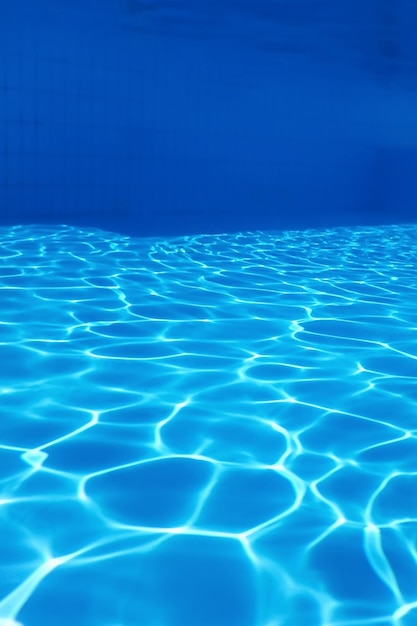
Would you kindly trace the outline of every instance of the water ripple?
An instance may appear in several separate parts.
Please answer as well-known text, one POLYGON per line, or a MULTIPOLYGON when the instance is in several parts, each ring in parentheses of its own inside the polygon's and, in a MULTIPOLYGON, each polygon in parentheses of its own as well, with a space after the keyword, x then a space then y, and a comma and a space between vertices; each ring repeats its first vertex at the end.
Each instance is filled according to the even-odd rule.
POLYGON ((166 240, 130 238, 95 230, 19 226, 0 230, 0 457, 1 469, 0 626, 74 625, 89 626, 410 626, 417 623, 417 339, 417 226, 186 237, 166 240))

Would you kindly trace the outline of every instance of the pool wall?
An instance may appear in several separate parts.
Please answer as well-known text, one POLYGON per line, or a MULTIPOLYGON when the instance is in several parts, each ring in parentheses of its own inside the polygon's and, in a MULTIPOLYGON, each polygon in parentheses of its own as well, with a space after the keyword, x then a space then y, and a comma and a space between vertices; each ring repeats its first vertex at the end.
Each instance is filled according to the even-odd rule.
POLYGON ((5 0, 0 9, 0 105, 4 131, 0 147, 0 203, 2 224, 52 222, 104 227, 142 235, 158 235, 402 222, 415 221, 417 201, 417 80, 416 7, 410 3, 391 0, 360 2, 230 2, 146 2, 138 0, 58 3, 45 0, 5 0))

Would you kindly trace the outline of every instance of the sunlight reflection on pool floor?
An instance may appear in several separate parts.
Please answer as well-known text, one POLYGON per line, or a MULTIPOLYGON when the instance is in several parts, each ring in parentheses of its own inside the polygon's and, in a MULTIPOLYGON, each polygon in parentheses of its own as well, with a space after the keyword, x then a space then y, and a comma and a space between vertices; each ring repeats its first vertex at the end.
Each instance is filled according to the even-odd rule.
POLYGON ((0 384, 1 406, 0 437, 1 488, 0 497, 0 626, 139 626, 411 626, 417 623, 417 272, 417 226, 183 237, 172 239, 135 239, 110 233, 66 227, 17 227, 0 229, 0 384))

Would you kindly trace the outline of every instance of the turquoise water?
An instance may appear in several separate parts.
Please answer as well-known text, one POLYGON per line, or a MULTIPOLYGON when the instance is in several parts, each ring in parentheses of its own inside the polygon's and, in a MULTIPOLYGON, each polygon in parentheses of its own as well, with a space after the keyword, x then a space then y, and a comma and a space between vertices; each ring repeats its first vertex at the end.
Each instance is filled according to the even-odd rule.
POLYGON ((417 624, 417 226, 203 236, 168 239, 135 239, 101 231, 61 227, 1 228, 0 290, 0 462, 1 472, 0 625, 163 626, 412 626, 417 624))

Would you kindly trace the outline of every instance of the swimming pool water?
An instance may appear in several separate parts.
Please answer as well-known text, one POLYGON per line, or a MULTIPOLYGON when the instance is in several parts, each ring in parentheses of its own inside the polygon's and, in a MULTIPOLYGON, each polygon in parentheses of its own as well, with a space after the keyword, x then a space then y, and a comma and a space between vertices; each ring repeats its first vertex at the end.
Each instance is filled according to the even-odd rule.
POLYGON ((19 226, 0 230, 0 470, 0 625, 161 626, 411 626, 417 624, 417 226, 203 236, 168 239, 136 239, 101 231, 62 227, 19 226))

